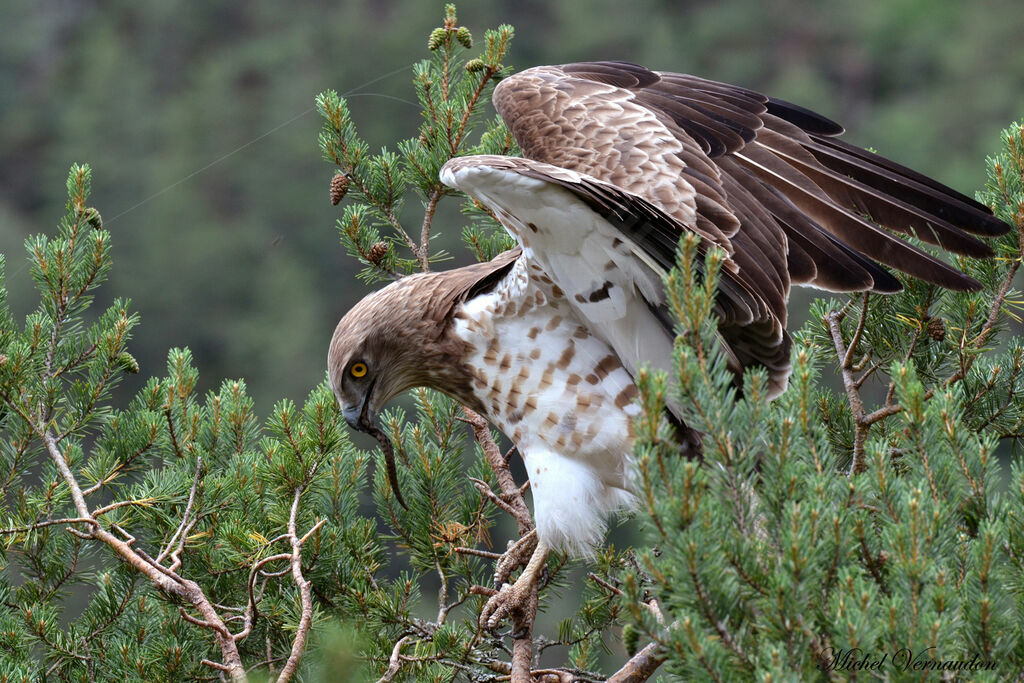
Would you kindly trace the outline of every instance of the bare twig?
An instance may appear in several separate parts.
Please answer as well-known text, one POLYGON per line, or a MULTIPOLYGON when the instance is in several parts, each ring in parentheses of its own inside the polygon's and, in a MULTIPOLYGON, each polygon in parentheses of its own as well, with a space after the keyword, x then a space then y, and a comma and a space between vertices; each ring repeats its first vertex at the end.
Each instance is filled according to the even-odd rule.
POLYGON ((303 544, 315 533, 326 523, 327 519, 324 518, 320 520, 303 535, 299 541, 303 544))
POLYGON ((624 595, 623 591, 603 579, 594 573, 588 573, 588 578, 612 593, 618 596, 624 595))
POLYGON ((492 491, 486 482, 469 476, 468 480, 479 490, 481 494, 496 506, 514 517, 517 515, 517 510, 492 491))
MULTIPOLYGON (((852 475, 858 473, 864 469, 864 449, 870 424, 864 424, 864 406, 858 390, 859 387, 850 363, 851 353, 846 347, 842 337, 841 321, 845 315, 842 311, 832 311, 825 317, 825 321, 830 331, 837 353, 837 357, 841 359, 840 368, 844 386, 853 417, 855 430, 852 459, 848 472, 852 475)), ((855 339, 859 338, 861 327, 858 325, 858 331, 855 335, 855 339)), ((860 320, 861 326, 864 321, 864 315, 860 320)))
POLYGON ((647 681, 665 659, 664 655, 656 643, 651 643, 638 652, 618 671, 607 679, 606 683, 640 683, 647 681))
POLYGON ((415 251, 419 261, 419 266, 423 272, 428 272, 430 267, 429 258, 430 234, 432 222, 438 203, 443 195, 442 185, 438 184, 431 191, 426 205, 424 217, 421 228, 420 245, 415 251))
MULTIPOLYGON (((871 365, 868 369, 864 371, 860 378, 856 380, 855 387, 859 389, 867 379, 868 379, 881 367, 881 363, 877 362, 871 365)), ((860 370, 856 366, 854 370, 860 370)))
POLYGON ((440 583, 438 596, 439 610, 436 618, 436 622, 439 626, 445 623, 446 618, 451 606, 448 602, 448 578, 439 560, 435 560, 435 565, 439 578, 440 583))
POLYGON ((92 513, 92 517, 98 517, 118 508, 129 506, 138 506, 147 507, 155 500, 152 498, 141 499, 122 501, 117 501, 108 505, 95 509, 92 513))
POLYGON ((25 526, 4 529, 0 529, 0 535, 24 533, 37 530, 46 527, 54 525, 71 524, 77 524, 81 523, 88 524, 94 524, 95 520, 87 517, 85 518, 65 518, 45 521, 25 526))
POLYGON ((482 448, 489 464, 494 472, 502 493, 501 499, 511 508, 510 512, 515 520, 521 537, 533 530, 534 524, 527 505, 519 487, 513 478, 507 462, 493 438, 487 421, 480 415, 465 407, 463 409, 467 422, 472 428, 475 438, 482 448))
POLYGON ((290 654, 278 678, 278 683, 285 683, 290 680, 296 671, 305 649, 306 642, 312 623, 312 616, 313 608, 311 587, 309 581, 304 577, 301 566, 301 552, 304 540, 297 535, 297 518, 299 502, 304 488, 300 485, 296 490, 293 498, 288 525, 288 533, 292 550, 290 557, 290 565, 293 579, 299 589, 301 605, 301 614, 300 619, 290 654))
POLYGON ((179 607, 179 613, 181 617, 190 623, 205 628, 216 630, 224 635, 228 635, 227 629, 221 624, 219 625, 214 622, 207 621, 193 617, 187 613, 187 612, 183 607, 179 607))
POLYGON ((272 655, 271 640, 269 634, 268 634, 265 639, 266 662, 268 669, 268 674, 272 676, 275 672, 275 668, 274 666, 275 662, 284 658, 274 658, 272 655))
POLYGON ((399 673, 401 666, 401 650, 405 642, 412 636, 406 635, 399 639, 394 646, 389 661, 389 665, 383 676, 376 683, 387 683, 392 680, 399 673))
POLYGON ((258 610, 258 604, 262 597, 262 590, 259 596, 256 595, 255 582, 261 567, 270 562, 290 558, 290 553, 283 553, 265 558, 255 563, 251 569, 249 578, 247 583, 248 597, 248 601, 244 616, 243 625, 243 630, 238 633, 233 635, 233 639, 237 642, 247 637, 251 632, 252 627, 259 615, 258 610))
POLYGON ((192 510, 202 470, 203 461, 200 455, 196 459, 196 465, 194 477, 182 519, 181 523, 163 550, 157 555, 156 562, 162 562, 169 555, 172 560, 170 567, 171 571, 176 571, 181 565, 180 554, 184 548, 185 540, 196 520, 192 518, 192 510), (175 546, 173 551, 170 549, 175 546))
POLYGON ((228 666, 221 663, 210 660, 205 658, 200 661, 201 664, 223 672, 231 673, 231 667, 228 666))
POLYGON ((842 366, 845 368, 855 369, 852 364, 852 360, 866 324, 869 296, 869 292, 864 292, 861 307, 861 314, 852 340, 842 361, 842 366))
POLYGON ((454 552, 461 554, 465 554, 477 556, 488 559, 495 560, 500 559, 501 554, 467 547, 454 547, 454 552))

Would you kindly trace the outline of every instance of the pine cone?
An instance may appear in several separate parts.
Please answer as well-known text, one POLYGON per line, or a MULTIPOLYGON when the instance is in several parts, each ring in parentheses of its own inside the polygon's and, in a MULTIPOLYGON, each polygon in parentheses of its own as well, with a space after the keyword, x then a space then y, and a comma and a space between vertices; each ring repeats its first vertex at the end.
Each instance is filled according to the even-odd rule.
POLYGON ((103 223, 100 213, 94 208, 85 208, 83 213, 83 217, 86 223, 95 229, 103 229, 103 223))
POLYGON ((431 51, 435 51, 442 46, 447 34, 446 28, 437 27, 431 33, 428 42, 428 49, 431 51))
POLYGON ((388 253, 388 244, 382 240, 372 245, 369 250, 367 255, 370 262, 374 265, 379 265, 380 263, 388 253))
POLYGON ((349 186, 349 180, 347 175, 339 172, 334 175, 330 184, 330 197, 332 205, 336 205, 340 203, 346 194, 349 186))
POLYGON ((482 71, 487 67, 483 60, 477 58, 470 60, 466 63, 464 68, 470 73, 474 73, 482 71))
POLYGON ((471 33, 467 27, 463 26, 457 30, 456 35, 457 40, 467 49, 471 48, 473 43, 471 33))
POLYGON ((138 374, 140 371, 140 367, 138 362, 129 352, 120 352, 116 358, 116 362, 121 368, 125 372, 133 374, 138 374))
POLYGON ((944 322, 941 318, 933 317, 927 321, 927 331, 929 335, 933 340, 938 341, 944 340, 946 333, 944 322))

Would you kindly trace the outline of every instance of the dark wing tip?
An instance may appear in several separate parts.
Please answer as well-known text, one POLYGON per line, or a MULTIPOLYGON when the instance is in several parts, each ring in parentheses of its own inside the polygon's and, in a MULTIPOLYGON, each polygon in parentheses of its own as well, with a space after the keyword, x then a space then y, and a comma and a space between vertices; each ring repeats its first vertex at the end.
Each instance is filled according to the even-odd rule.
POLYGON ((814 136, 808 149, 824 165, 844 174, 849 175, 912 204, 921 207, 971 233, 986 236, 995 236, 1006 234, 1011 228, 1008 224, 994 216, 990 207, 931 178, 878 154, 856 146, 834 137, 814 136))
MULTIPOLYGON (((981 282, 941 261, 935 259, 933 263, 939 267, 928 273, 916 272, 909 275, 913 278, 936 285, 945 289, 954 291, 975 292, 982 290, 983 286, 981 282)), ((875 284, 868 291, 883 294, 892 294, 901 292, 905 289, 901 282, 884 268, 879 267, 871 274, 875 279, 875 284), (877 273, 879 269, 886 274, 880 279, 877 273)))
POLYGON ((980 291, 984 288, 982 283, 974 278, 962 273, 962 275, 960 286, 947 286, 948 289, 959 291, 964 291, 975 292, 980 291))
POLYGON ((769 97, 766 104, 768 112, 799 127, 809 133, 826 136, 837 136, 845 132, 844 127, 834 121, 808 109, 781 99, 769 97))
MULTIPOLYGON (((1010 232, 1012 228, 1009 224, 993 215, 989 213, 983 216, 977 223, 978 231, 987 236, 999 236, 1004 235, 1010 232)), ((985 208, 990 212, 992 209, 985 208)))
POLYGON ((902 283, 893 275, 887 270, 883 268, 878 264, 874 264, 875 268, 871 270, 871 274, 873 281, 873 285, 870 291, 878 293, 891 294, 900 292, 904 290, 902 283))

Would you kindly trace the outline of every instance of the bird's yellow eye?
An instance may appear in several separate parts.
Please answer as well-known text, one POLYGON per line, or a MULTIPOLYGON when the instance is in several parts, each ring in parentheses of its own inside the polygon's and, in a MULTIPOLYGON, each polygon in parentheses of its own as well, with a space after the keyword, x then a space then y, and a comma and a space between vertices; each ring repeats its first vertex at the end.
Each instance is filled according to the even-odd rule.
POLYGON ((368 370, 366 364, 359 362, 351 365, 350 372, 353 377, 360 378, 366 375, 368 370))

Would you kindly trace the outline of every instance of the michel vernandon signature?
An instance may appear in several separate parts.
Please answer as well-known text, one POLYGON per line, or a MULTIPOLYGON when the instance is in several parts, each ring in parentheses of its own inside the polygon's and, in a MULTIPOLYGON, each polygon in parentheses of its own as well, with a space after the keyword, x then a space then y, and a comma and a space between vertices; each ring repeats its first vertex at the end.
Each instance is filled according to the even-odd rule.
POLYGON ((910 648, 900 648, 890 652, 874 652, 858 648, 843 649, 829 647, 821 651, 818 668, 824 671, 874 671, 889 670, 926 672, 931 671, 969 671, 994 670, 998 667, 995 661, 985 659, 976 653, 968 658, 944 659, 937 654, 935 646, 917 651, 910 648))

